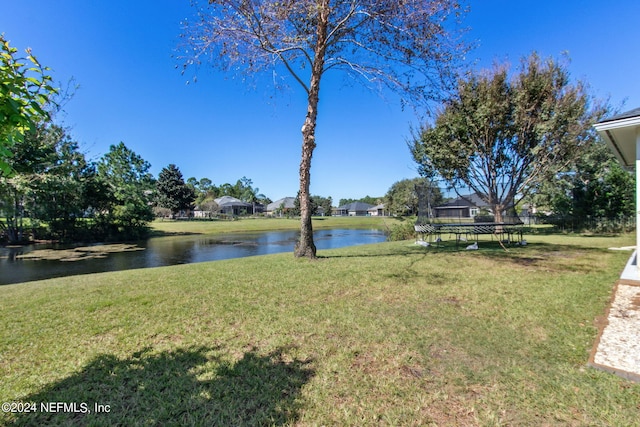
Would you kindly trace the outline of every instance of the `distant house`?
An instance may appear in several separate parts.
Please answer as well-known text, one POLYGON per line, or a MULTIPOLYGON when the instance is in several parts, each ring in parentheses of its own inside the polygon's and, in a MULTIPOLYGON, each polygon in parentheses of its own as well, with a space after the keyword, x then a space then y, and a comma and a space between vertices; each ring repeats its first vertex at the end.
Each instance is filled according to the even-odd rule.
POLYGON ((339 207, 334 210, 334 216, 369 216, 369 209, 375 206, 362 202, 354 202, 339 207))
POLYGON ((244 202, 236 198, 229 196, 224 196, 214 200, 217 204, 220 213, 230 215, 243 215, 257 213, 262 205, 244 202))
MULTIPOLYGON (((475 193, 469 195, 465 195, 436 207, 434 209, 434 214, 436 218, 449 219, 472 219, 481 214, 481 210, 493 217, 493 212, 490 206, 475 193)), ((514 205, 511 205, 511 207, 502 212, 502 216, 506 219, 507 215, 513 212, 514 215, 510 219, 517 219, 515 216, 514 205)))
POLYGON ((386 216, 385 208, 384 204, 379 204, 368 209, 368 215, 371 216, 386 216))
POLYGON ((293 211, 295 208, 295 197, 285 197, 278 200, 267 205, 266 210, 266 214, 272 216, 279 216, 286 215, 288 211, 293 211))
POLYGON ((466 195, 450 201, 434 208, 434 214, 436 218, 454 218, 471 219, 478 215, 481 210, 491 211, 490 206, 474 193, 475 194, 466 195))

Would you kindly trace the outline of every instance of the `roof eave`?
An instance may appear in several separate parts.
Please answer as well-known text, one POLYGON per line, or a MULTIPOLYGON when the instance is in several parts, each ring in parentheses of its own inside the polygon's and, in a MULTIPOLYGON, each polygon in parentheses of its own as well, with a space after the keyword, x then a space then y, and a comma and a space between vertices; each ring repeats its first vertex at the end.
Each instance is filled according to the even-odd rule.
POLYGON ((632 126, 640 126, 640 116, 635 116, 637 117, 633 117, 616 120, 611 121, 607 121, 601 122, 594 124, 595 129, 599 132, 621 128, 626 128, 632 126))
POLYGON ((626 150, 622 147, 616 132, 628 129, 634 127, 636 128, 636 133, 640 132, 640 116, 637 116, 610 121, 606 121, 594 124, 594 127, 607 144, 612 150, 617 159, 627 168, 634 168, 636 159, 634 158, 630 158, 624 154, 626 150))

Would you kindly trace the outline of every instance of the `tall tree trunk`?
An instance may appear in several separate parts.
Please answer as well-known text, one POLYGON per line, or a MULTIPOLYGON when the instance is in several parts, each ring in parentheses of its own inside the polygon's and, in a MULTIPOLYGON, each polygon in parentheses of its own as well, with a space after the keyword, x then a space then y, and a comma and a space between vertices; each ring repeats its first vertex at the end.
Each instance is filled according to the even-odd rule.
POLYGON ((495 205, 494 210, 494 222, 498 223, 502 223, 504 219, 502 213, 503 209, 503 205, 495 205))
POLYGON ((324 58, 326 50, 326 45, 329 7, 328 0, 318 0, 318 6, 319 10, 316 45, 314 51, 314 60, 308 94, 308 105, 306 118, 302 128, 302 154, 299 171, 300 181, 300 191, 299 195, 301 219, 301 230, 299 240, 295 246, 294 253, 296 257, 316 258, 316 247, 313 240, 313 233, 311 215, 310 178, 311 158, 316 145, 315 136, 317 117, 317 109, 319 101, 320 81, 324 70, 324 58))
MULTIPOLYGON (((299 241, 295 245, 294 255, 298 257, 316 258, 316 247, 313 240, 313 233, 311 217, 310 178, 310 171, 312 154, 315 147, 315 117, 312 121, 308 115, 303 128, 303 132, 302 157, 300 165, 300 190, 299 194, 301 221, 301 225, 299 241), (311 127, 311 130, 307 129, 311 127)), ((312 106, 310 101, 309 108, 311 112, 312 106)), ((317 107, 317 99, 315 103, 317 107)))

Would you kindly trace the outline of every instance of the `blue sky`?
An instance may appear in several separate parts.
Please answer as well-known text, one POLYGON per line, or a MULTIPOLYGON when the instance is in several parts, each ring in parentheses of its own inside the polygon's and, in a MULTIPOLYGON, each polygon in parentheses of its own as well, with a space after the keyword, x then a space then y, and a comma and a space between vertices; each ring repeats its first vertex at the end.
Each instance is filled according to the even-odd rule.
MULTIPOLYGON (((249 86, 241 77, 202 68, 198 73, 198 83, 185 84, 192 72, 182 75, 175 56, 180 42, 181 22, 195 15, 189 0, 118 0, 102 1, 80 0, 0 0, 0 30, 20 51, 29 46, 41 62, 51 68, 55 80, 63 83, 73 77, 80 87, 59 118, 92 160, 107 152, 110 145, 121 141, 152 164, 153 175, 172 162, 178 166, 185 177, 210 178, 217 186, 247 176, 261 192, 274 200, 297 193, 301 139, 300 130, 306 111, 305 95, 292 83, 289 91, 279 92, 269 84, 271 76, 265 75, 249 86)), ((640 3, 636 0, 609 2, 586 0, 472 0, 465 23, 469 28, 468 39, 479 44, 467 57, 473 69, 489 68, 494 61, 516 63, 535 49, 543 56, 558 58, 566 51, 571 61, 568 67, 573 79, 587 81, 596 97, 609 98, 613 106, 624 111, 640 106, 640 85, 637 80, 640 63, 638 48, 640 40, 640 3)), ((386 100, 356 85, 345 85, 339 75, 328 75, 323 82, 317 132, 317 146, 312 163, 312 193, 335 199, 384 195, 395 181, 418 176, 406 146, 411 127, 420 123, 412 111, 403 111, 393 97, 386 100)))

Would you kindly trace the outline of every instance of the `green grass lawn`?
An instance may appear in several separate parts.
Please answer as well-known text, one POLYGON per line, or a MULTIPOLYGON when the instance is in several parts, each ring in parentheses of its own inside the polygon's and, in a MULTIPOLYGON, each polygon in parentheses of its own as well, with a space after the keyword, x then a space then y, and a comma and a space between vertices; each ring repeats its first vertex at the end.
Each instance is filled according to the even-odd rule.
MULTIPOLYGON (((157 234, 199 233, 204 234, 240 232, 253 232, 277 230, 294 230, 300 228, 300 218, 241 218, 232 221, 228 220, 194 220, 190 221, 156 220, 151 225, 152 230, 157 234)), ((365 228, 386 229, 395 224, 402 223, 399 219, 387 217, 316 217, 312 220, 314 229, 341 228, 365 228)))
MULTIPOLYGON (((79 276, 0 287, 0 401, 35 402, 39 412, 32 414, 0 413, 0 423, 23 425, 154 425, 515 425, 520 426, 569 425, 629 426, 638 424, 640 385, 585 366, 597 332, 593 319, 604 314, 614 284, 630 253, 605 249, 633 244, 633 236, 599 237, 548 235, 526 237, 530 245, 503 250, 497 243, 481 242, 478 252, 455 251, 451 245, 427 249, 406 241, 320 251, 318 260, 295 259, 291 253, 178 266, 79 276), (41 413, 42 402, 77 403, 78 413, 41 413), (110 412, 94 413, 96 402, 110 412)), ((172 223, 164 231, 185 232, 180 223, 172 223)))

